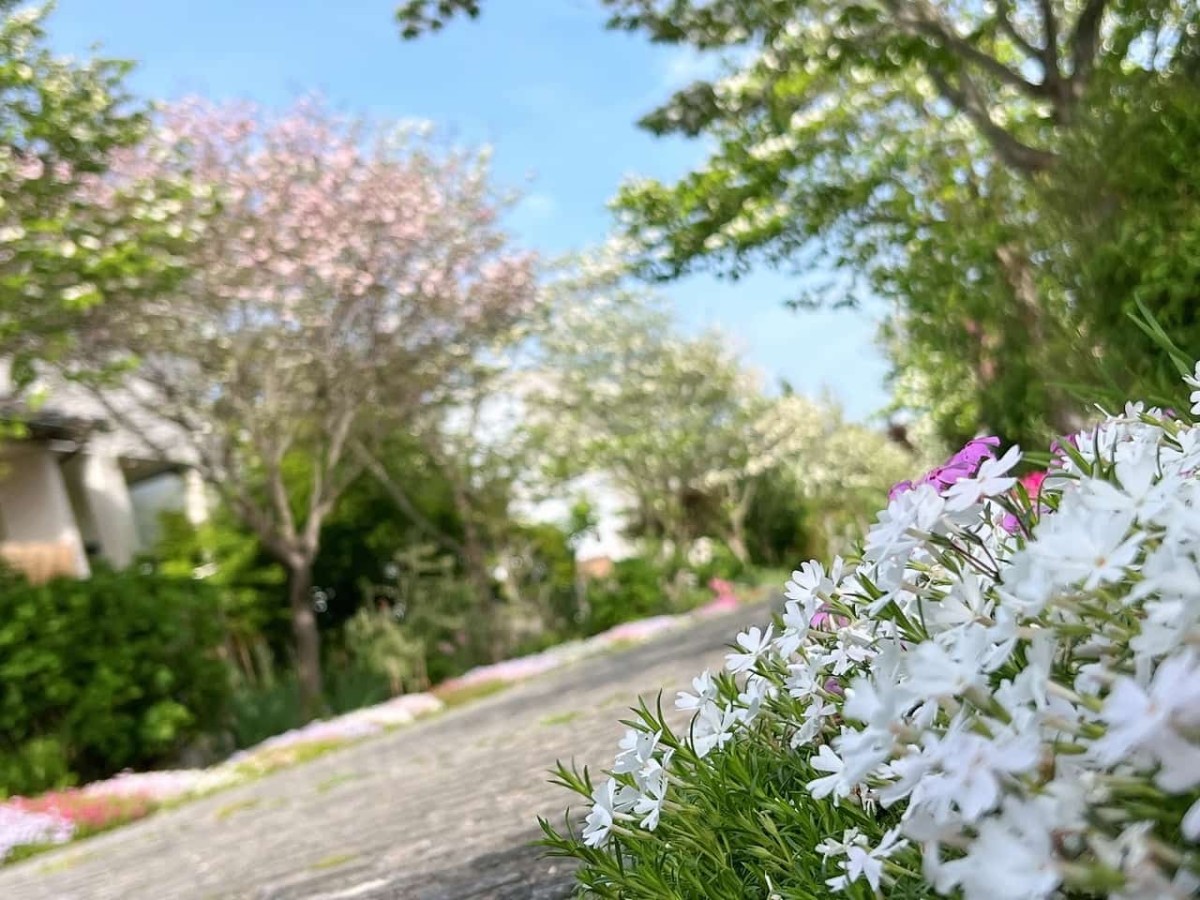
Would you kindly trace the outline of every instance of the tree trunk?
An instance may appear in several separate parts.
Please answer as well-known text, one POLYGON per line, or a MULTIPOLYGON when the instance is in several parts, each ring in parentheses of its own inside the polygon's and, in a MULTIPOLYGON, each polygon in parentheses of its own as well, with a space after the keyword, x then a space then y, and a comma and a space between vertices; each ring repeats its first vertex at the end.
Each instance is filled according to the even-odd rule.
POLYGON ((745 527, 746 521, 756 490, 757 482, 751 481, 746 485, 742 494, 732 506, 729 515, 730 534, 728 541, 728 545, 736 560, 743 565, 747 565, 749 561, 749 553, 746 541, 745 527))
POLYGON ((319 632, 310 594, 312 579, 312 557, 292 559, 288 565, 289 597, 290 602, 302 715, 307 720, 314 718, 322 711, 323 704, 319 632))
MULTIPOLYGON (((1000 245, 996 251, 996 258, 1005 279, 1016 301, 1022 324, 1026 331, 1025 345, 1034 357, 1034 366, 1042 373, 1054 372, 1061 375, 1063 371, 1055 361, 1046 361, 1042 349, 1047 347, 1046 318, 1029 255, 1021 246, 1010 243, 1000 245)), ((1047 418, 1052 429, 1061 434, 1068 434, 1077 427, 1079 418, 1073 404, 1056 388, 1046 383, 1045 388, 1047 418)))
POLYGON ((463 524, 463 550, 464 566, 475 596, 478 634, 482 647, 490 661, 497 661, 499 654, 498 635, 495 627, 491 576, 487 569, 486 552, 478 529, 472 517, 472 511, 466 497, 456 488, 454 492, 456 505, 463 524))

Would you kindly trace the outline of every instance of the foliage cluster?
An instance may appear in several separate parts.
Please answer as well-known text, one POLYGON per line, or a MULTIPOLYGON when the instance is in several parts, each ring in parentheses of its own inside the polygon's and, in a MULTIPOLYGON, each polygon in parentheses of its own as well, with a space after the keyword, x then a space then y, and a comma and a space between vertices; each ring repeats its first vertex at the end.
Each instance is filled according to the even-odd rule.
POLYGON ((221 628, 214 614, 215 593, 202 582, 132 569, 124 572, 96 571, 89 580, 58 579, 37 587, 5 574, 0 590, 0 793, 23 794, 108 776, 128 767, 147 768, 169 762, 194 740, 222 725, 230 690, 229 672, 219 657, 221 628))

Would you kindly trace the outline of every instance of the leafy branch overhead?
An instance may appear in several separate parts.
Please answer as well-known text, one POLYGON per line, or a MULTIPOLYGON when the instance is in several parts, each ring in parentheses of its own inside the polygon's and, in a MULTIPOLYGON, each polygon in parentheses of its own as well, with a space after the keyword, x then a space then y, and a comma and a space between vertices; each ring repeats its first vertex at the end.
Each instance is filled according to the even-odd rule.
POLYGON ((613 204, 641 277, 662 282, 705 270, 735 280, 764 265, 795 275, 791 304, 837 308, 884 300, 891 306, 884 333, 896 376, 896 405, 930 413, 947 440, 962 440, 982 426, 1022 441, 1074 427, 1083 406, 1068 386, 1106 380, 1122 395, 1164 375, 1155 352, 1125 322, 1138 296, 1165 325, 1197 339, 1192 242, 1199 233, 1194 196, 1178 186, 1194 183, 1200 6, 1186 0, 1008 0, 986 4, 928 0, 599 0, 610 12, 609 25, 720 62, 720 76, 686 85, 639 122, 654 134, 704 138, 710 149, 704 162, 675 180, 633 179, 621 188, 613 204))
POLYGON ((396 18, 401 27, 402 36, 407 39, 413 39, 425 32, 440 30, 450 18, 462 14, 475 18, 480 14, 480 0, 407 0, 397 9, 396 18))

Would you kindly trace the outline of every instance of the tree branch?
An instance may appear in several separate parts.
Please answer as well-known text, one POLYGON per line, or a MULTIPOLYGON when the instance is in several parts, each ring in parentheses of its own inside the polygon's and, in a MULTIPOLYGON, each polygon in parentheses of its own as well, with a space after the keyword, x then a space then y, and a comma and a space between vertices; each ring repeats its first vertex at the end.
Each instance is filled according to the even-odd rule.
POLYGON ((1039 7, 1043 30, 1044 44, 1042 59, 1046 68, 1046 76, 1048 80, 1059 75, 1058 62, 1058 44, 1059 36, 1058 21, 1053 8, 1053 0, 1039 0, 1039 7))
POLYGON ((1003 163, 1016 171, 1031 175, 1051 168, 1057 159, 1054 154, 1022 143, 992 119, 985 102, 977 88, 965 73, 960 73, 961 87, 955 87, 944 74, 933 67, 928 67, 928 73, 946 99, 973 122, 993 148, 1003 163))
POLYGON ((287 492, 282 470, 283 448, 281 444, 264 461, 267 473, 269 495, 279 523, 279 530, 284 540, 294 543, 296 536, 295 522, 287 492))
POLYGON ((457 555, 465 553, 463 546, 445 533, 420 512, 404 490, 391 476, 377 459, 361 442, 357 441, 350 445, 351 452, 362 465, 375 479, 416 528, 428 536, 443 548, 457 555))
POLYGON ((1088 0, 1077 20, 1071 39, 1071 48, 1072 68, 1071 77, 1075 98, 1080 97, 1094 68, 1098 50, 1101 27, 1109 0, 1088 0))
POLYGON ((1000 0, 997 5, 998 18, 997 23, 1000 29, 1009 39, 1031 59, 1038 60, 1043 60, 1044 49, 1036 46, 1017 29, 1010 16, 1011 4, 1008 0, 1000 0))
POLYGON ((1032 82, 991 55, 983 51, 957 33, 951 24, 947 23, 938 10, 926 2, 915 3, 911 0, 892 0, 890 4, 901 27, 916 31, 932 39, 964 62, 972 64, 1001 82, 1015 88, 1033 98, 1044 98, 1046 89, 1045 83, 1032 82))

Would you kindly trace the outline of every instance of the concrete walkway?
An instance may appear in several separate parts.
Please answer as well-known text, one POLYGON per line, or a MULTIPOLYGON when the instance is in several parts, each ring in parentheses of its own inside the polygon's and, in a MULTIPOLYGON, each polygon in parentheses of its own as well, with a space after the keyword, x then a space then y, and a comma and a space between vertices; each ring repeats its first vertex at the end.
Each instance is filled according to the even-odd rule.
POLYGON ((765 621, 768 612, 760 606, 707 620, 635 648, 587 660, 465 707, 85 841, 0 870, 0 899, 11 900, 170 900, 174 898, 253 898, 257 900, 408 900, 465 900, 471 898, 546 900, 569 897, 572 887, 570 868, 561 861, 545 860, 528 843, 538 837, 537 815, 559 821, 570 794, 545 782, 556 759, 576 759, 599 769, 611 765, 628 707, 665 689, 664 708, 673 708, 674 693, 705 667, 720 667, 725 647, 742 625, 765 621))

